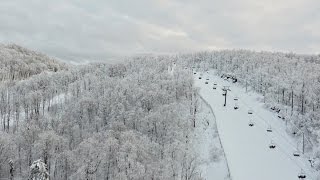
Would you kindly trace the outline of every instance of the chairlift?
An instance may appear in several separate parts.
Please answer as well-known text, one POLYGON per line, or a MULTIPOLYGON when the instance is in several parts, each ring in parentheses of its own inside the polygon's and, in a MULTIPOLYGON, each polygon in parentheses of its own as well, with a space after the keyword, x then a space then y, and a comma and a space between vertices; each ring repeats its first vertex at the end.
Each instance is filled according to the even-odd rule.
POLYGON ((196 74, 196 72, 193 73, 196 74))
POLYGON ((207 80, 205 83, 206 84, 208 84, 207 80))
POLYGON ((274 149, 276 146, 273 142, 272 140, 270 144, 269 143, 269 148, 272 149, 274 149))
POLYGON ((270 125, 269 125, 267 129, 267 132, 272 132, 272 129, 270 125))
POLYGON ((293 152, 293 156, 299 157, 300 155, 299 147, 299 143, 297 143, 297 146, 296 151, 293 152))
POLYGON ((215 85, 217 85, 217 83, 212 84, 215 85))
POLYGON ((199 77, 199 79, 202 79, 202 77, 199 77))
POLYGON ((206 80, 209 80, 209 78, 206 78, 206 80))
POLYGON ((213 87, 213 89, 216 89, 217 88, 215 84, 213 87))
POLYGON ((306 177, 306 175, 304 171, 302 169, 301 171, 298 175, 298 178, 301 179, 305 179, 306 177))
POLYGON ((239 98, 237 96, 233 98, 235 99, 233 100, 238 101, 239 98))
POLYGON ((253 121, 250 120, 248 125, 251 127, 255 126, 254 125, 253 121))
POLYGON ((238 104, 235 104, 234 108, 235 110, 239 109, 239 108, 238 104))
POLYGON ((251 108, 249 111, 248 109, 248 114, 253 114, 253 112, 251 108))
POLYGON ((293 155, 293 156, 298 157, 300 156, 300 152, 298 150, 294 152, 293 155))
POLYGON ((312 168, 313 166, 314 168, 314 162, 315 164, 314 158, 310 157, 309 156, 308 160, 312 168))

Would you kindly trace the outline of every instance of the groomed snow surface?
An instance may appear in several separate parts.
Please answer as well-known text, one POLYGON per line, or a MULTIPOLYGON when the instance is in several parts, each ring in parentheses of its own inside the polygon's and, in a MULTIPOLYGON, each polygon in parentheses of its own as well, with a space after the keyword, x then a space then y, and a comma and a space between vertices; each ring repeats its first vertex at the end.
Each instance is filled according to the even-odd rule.
MULTIPOLYGON (((303 170, 306 175, 305 179, 314 180, 318 179, 315 171, 311 168, 310 164, 305 156, 297 157, 293 155, 297 148, 296 142, 284 130, 285 126, 283 122, 275 117, 275 114, 264 108, 263 103, 257 101, 259 95, 251 92, 246 93, 244 89, 230 82, 224 80, 219 77, 215 76, 213 70, 203 74, 202 79, 199 79, 200 73, 197 72, 194 76, 196 86, 200 88, 199 93, 207 102, 213 110, 216 118, 217 127, 229 167, 231 175, 231 179, 236 180, 290 180, 299 179, 298 174, 303 170), (224 102, 224 98, 222 90, 223 86, 229 86, 230 90, 227 95, 227 107, 223 106, 224 102), (272 141, 276 146, 274 149, 268 148, 272 141), (272 132, 267 132, 268 126, 272 126, 272 132), (213 90, 213 83, 217 83, 217 89, 213 90), (249 109, 253 109, 253 114, 248 114, 249 109), (234 109, 235 103, 240 107, 236 110, 234 109), (239 100, 236 102, 233 98, 238 96, 239 100), (253 126, 249 126, 249 122, 253 122, 253 126), (208 80, 208 84, 204 83, 208 80)), ((212 174, 212 179, 221 179, 212 174)))

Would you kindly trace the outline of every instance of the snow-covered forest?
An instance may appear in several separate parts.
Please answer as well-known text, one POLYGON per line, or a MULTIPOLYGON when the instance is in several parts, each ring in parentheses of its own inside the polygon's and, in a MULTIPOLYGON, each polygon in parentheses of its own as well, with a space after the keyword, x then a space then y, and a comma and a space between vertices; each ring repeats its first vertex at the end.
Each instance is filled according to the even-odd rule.
POLYGON ((126 63, 113 65, 108 65, 100 63, 77 66, 73 66, 60 63, 45 56, 14 45, 1 46, 1 61, 6 63, 1 70, 0 103, 1 107, 0 164, 0 177, 8 177, 11 172, 8 163, 12 161, 14 165, 14 172, 9 176, 26 177, 30 175, 29 168, 35 160, 42 159, 47 166, 51 179, 178 179, 200 179, 200 174, 197 163, 197 155, 194 149, 189 147, 188 139, 197 123, 195 118, 198 100, 191 73, 187 70, 177 67, 173 70, 173 59, 169 57, 136 57, 126 63))
MULTIPOLYGON (((103 63, 95 63, 83 65, 73 65, 62 63, 39 53, 28 50, 16 45, 0 45, 0 124, 0 178, 12 176, 24 178, 30 176, 30 168, 36 160, 41 159, 46 166, 51 179, 128 179, 132 180, 149 179, 182 179, 187 180, 202 179, 198 152, 191 142, 191 138, 199 125, 197 115, 200 110, 201 100, 194 85, 192 68, 198 71, 216 70, 218 76, 232 76, 238 83, 249 91, 255 91, 263 95, 266 108, 278 109, 279 121, 287 121, 287 132, 298 139, 303 132, 306 138, 306 151, 314 159, 316 171, 320 169, 320 56, 315 56, 240 50, 228 50, 164 56, 142 56, 132 57, 122 63, 111 65, 103 63), (14 167, 12 172, 9 167, 14 167)), ((210 152, 212 156, 223 156, 219 150, 210 152)))

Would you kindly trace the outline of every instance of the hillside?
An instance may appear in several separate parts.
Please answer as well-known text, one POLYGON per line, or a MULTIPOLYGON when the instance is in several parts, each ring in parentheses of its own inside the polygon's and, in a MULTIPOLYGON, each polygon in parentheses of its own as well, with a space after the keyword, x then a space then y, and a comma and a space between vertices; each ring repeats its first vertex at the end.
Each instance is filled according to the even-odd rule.
MULTIPOLYGON (((233 148, 222 146, 233 144, 241 137, 250 138, 248 133, 231 138, 234 118, 229 112, 222 110, 217 103, 221 101, 220 91, 215 95, 203 80, 195 80, 194 73, 203 73, 210 72, 210 80, 227 82, 243 92, 237 95, 243 97, 257 94, 255 101, 251 100, 249 106, 255 107, 258 101, 262 113, 270 109, 277 115, 274 125, 282 135, 291 139, 296 148, 284 143, 279 146, 291 153, 293 149, 302 151, 300 140, 304 137, 304 156, 310 156, 313 168, 306 168, 308 175, 318 171, 320 166, 319 145, 320 92, 319 87, 320 67, 318 56, 300 55, 280 53, 242 51, 219 51, 169 56, 137 56, 129 58, 126 62, 116 64, 96 63, 72 66, 57 61, 46 56, 15 45, 1 45, 2 72, 0 86, 0 178, 7 178, 11 176, 24 179, 31 175, 30 167, 35 163, 43 163, 47 165, 47 174, 52 179, 126 179, 130 180, 151 179, 181 179, 196 180, 220 178, 231 179, 233 174, 245 180, 249 171, 239 171, 240 161, 228 161, 244 158, 241 154, 234 154, 233 148), (287 128, 281 128, 285 122, 287 128), (14 167, 14 171, 9 170, 14 167)), ((251 157, 270 152, 261 147, 269 139, 255 129, 257 137, 250 147, 259 151, 251 157)), ((240 110, 236 124, 246 128, 246 110, 240 110)), ((290 172, 285 177, 296 177, 298 172, 293 163, 289 165, 290 172)), ((277 152, 274 157, 271 153, 265 156, 276 161, 278 156, 284 158, 277 152)), ((270 168, 268 172, 273 173, 280 168, 270 168)), ((252 177, 259 177, 258 172, 263 172, 262 168, 252 177)), ((237 147, 243 152, 247 148, 237 147)), ((266 167, 249 165, 255 168, 266 167)), ((291 161, 282 161, 287 164, 291 161)), ((263 118, 269 119, 269 115, 263 118)))
POLYGON ((34 75, 39 74, 44 71, 55 72, 66 69, 66 64, 55 60, 45 55, 22 47, 14 44, 6 45, 0 44, 0 81, 11 80, 19 80, 28 78, 34 75))
MULTIPOLYGON (((227 176, 224 158, 220 158, 222 149, 218 143, 208 142, 209 138, 204 139, 195 134, 195 128, 204 127, 194 123, 207 122, 195 110, 201 103, 198 99, 191 74, 180 66, 173 69, 171 57, 136 57, 123 64, 110 65, 101 63, 74 66, 65 70, 59 66, 60 70, 54 73, 47 73, 51 69, 47 60, 33 61, 41 55, 15 47, 7 50, 24 57, 29 57, 28 66, 38 66, 47 63, 43 71, 22 80, 14 78, 15 82, 9 85, 5 83, 0 83, 0 150, 0 177, 7 177, 11 175, 18 178, 23 178, 32 175, 29 167, 40 158, 47 166, 50 179, 90 179, 94 177, 98 179, 181 179, 202 179, 202 170, 207 169, 200 158, 200 153, 193 143, 203 142, 208 143, 207 149, 201 157, 217 157, 206 161, 213 168, 217 162, 221 170, 221 177, 227 176), (10 173, 9 161, 13 163, 15 169, 14 173, 10 173)), ((206 136, 211 137, 216 133, 212 121, 206 136)))

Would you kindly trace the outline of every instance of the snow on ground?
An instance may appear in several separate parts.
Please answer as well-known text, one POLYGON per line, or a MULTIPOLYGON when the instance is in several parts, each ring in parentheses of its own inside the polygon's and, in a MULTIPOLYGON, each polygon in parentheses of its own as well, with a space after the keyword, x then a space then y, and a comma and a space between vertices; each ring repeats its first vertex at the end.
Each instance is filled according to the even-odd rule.
POLYGON ((229 175, 228 168, 222 147, 221 146, 218 133, 216 127, 215 117, 210 108, 201 98, 200 105, 198 113, 196 115, 196 127, 192 137, 191 136, 191 141, 195 149, 199 153, 200 163, 201 177, 206 180, 214 180, 212 179, 225 180, 230 179, 228 175, 229 175))
MULTIPOLYGON (((52 99, 49 105, 49 102, 46 102, 46 106, 47 108, 50 104, 50 108, 51 107, 55 105, 59 105, 62 106, 66 99, 69 95, 67 95, 63 93, 58 95, 52 98, 52 99)), ((25 120, 26 116, 24 109, 21 109, 19 117, 19 120, 20 122, 25 120)), ((13 121, 12 119, 9 124, 10 128, 10 129, 16 125, 17 124, 12 124, 17 122, 13 121)), ((11 116, 11 118, 15 117, 16 115, 14 112, 11 116)), ((42 102, 40 105, 40 109, 42 110, 42 102)))
POLYGON ((57 108, 62 108, 64 103, 65 103, 66 99, 70 97, 71 95, 69 93, 65 94, 66 93, 63 93, 59 94, 53 97, 49 105, 49 102, 46 103, 46 107, 50 106, 51 108, 55 106, 59 107, 57 108))
MULTIPOLYGON (((50 105, 62 104, 66 101, 65 100, 67 97, 65 93, 60 93, 62 94, 57 95, 54 97, 53 98, 51 101, 51 104, 50 105)), ((47 105, 48 107, 48 104, 47 105)))
POLYGON ((208 73, 204 73, 200 81, 198 72, 194 77, 196 86, 200 88, 199 94, 210 104, 215 114, 217 126, 230 170, 232 180, 291 180, 298 179, 298 175, 302 168, 306 174, 308 179, 316 179, 316 173, 311 167, 306 157, 296 157, 292 155, 296 150, 297 146, 294 139, 287 135, 284 129, 285 123, 276 118, 273 113, 264 108, 263 103, 256 100, 260 97, 256 94, 250 93, 251 95, 246 94, 244 89, 215 76, 213 70, 208 73), (227 97, 227 106, 223 108, 224 99, 222 87, 226 85, 230 86, 227 97), (234 96, 240 97, 238 101, 239 109, 234 111, 234 96), (272 140, 276 146, 275 150, 268 148, 272 140), (249 120, 253 120, 254 126, 252 127, 248 126, 249 120), (268 133, 266 130, 270 124, 273 131, 268 133), (213 89, 213 83, 219 84, 216 90, 213 89), (253 109, 253 115, 248 114, 249 109, 253 109), (209 84, 205 84, 206 78, 209 78, 209 84))
POLYGON ((168 73, 172 76, 173 76, 176 66, 176 64, 174 63, 170 66, 168 66, 168 73))

